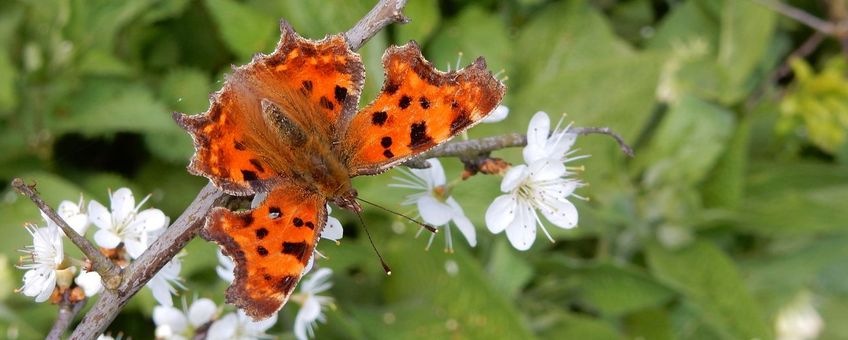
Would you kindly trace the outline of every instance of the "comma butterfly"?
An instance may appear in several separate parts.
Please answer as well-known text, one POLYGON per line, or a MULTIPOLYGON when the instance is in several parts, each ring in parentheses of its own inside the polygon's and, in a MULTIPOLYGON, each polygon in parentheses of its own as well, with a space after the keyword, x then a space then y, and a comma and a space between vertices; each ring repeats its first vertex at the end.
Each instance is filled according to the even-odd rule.
POLYGON ((506 89, 486 68, 485 59, 479 58, 466 68, 450 72, 437 71, 424 57, 415 41, 388 48, 383 57, 386 78, 379 96, 363 109, 357 111, 365 71, 360 56, 349 48, 342 35, 333 35, 317 41, 301 38, 284 20, 281 24, 282 37, 275 51, 269 55, 259 54, 247 65, 235 68, 221 89, 210 97, 211 106, 206 113, 190 116, 174 112, 174 120, 191 134, 196 151, 188 168, 191 173, 209 178, 214 185, 229 194, 243 196, 267 192, 267 198, 255 209, 234 212, 220 207, 212 210, 201 233, 204 239, 216 242, 236 263, 234 283, 227 289, 227 301, 241 308, 254 319, 266 319, 283 306, 299 281, 327 219, 326 203, 331 202, 346 209, 361 211, 350 177, 378 174, 447 140, 477 123, 496 107, 506 89))

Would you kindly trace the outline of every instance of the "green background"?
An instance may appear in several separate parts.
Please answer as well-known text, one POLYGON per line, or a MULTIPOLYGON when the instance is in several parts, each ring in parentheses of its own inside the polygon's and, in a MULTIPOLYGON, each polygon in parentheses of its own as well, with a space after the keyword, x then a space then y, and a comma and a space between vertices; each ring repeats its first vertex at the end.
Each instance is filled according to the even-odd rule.
MULTIPOLYGON (((806 129, 811 114, 824 115, 828 133, 844 137, 848 119, 848 82, 835 59, 845 59, 836 40, 827 40, 805 61, 813 71, 811 78, 775 77, 776 71, 813 31, 752 2, 743 0, 511 1, 411 0, 405 12, 413 22, 384 30, 359 50, 368 70, 362 104, 374 97, 382 81, 380 57, 387 46, 413 39, 422 44, 426 57, 444 70, 462 51, 464 65, 482 54, 492 70, 506 70, 510 116, 503 123, 478 125, 468 133, 471 138, 524 131, 532 114, 541 109, 556 117, 565 111, 576 126, 610 126, 634 146, 638 157, 628 160, 609 137, 589 136, 578 139, 579 154, 591 154, 580 177, 591 185, 579 190, 580 228, 566 231, 549 226, 556 243, 539 238, 528 253, 511 248, 504 235, 490 235, 483 219, 486 208, 499 193, 499 177, 479 175, 457 185, 452 192, 478 230, 477 248, 456 237, 454 254, 443 253, 441 235, 426 252, 427 237, 414 238, 416 229, 376 209, 366 208, 365 219, 395 273, 386 278, 353 216, 338 209, 333 212, 346 226, 341 246, 324 241, 319 249, 330 258, 318 264, 334 269, 332 294, 337 304, 317 331, 319 338, 425 338, 724 339, 773 338, 776 313, 799 294, 810 294, 825 323, 821 338, 848 338, 848 146, 837 138, 816 138, 820 130, 806 129), (829 67, 838 70, 832 78, 815 77, 829 67), (788 106, 783 103, 792 96, 805 105, 788 106), (444 268, 454 264, 460 269, 453 275, 444 268)), ((209 93, 218 89, 231 66, 247 63, 255 52, 271 52, 279 36, 278 19, 287 19, 302 36, 315 39, 349 29, 376 1, 92 0, 15 0, 0 2, 0 177, 0 226, 4 232, 0 244, 0 337, 38 338, 46 335, 57 309, 12 292, 21 285, 17 250, 32 242, 22 224, 41 221, 35 207, 7 186, 14 176, 35 182, 49 204, 83 197, 108 203, 107 188, 131 187, 137 198, 152 193, 148 206, 158 207, 174 220, 208 180, 190 175, 184 169, 192 152, 191 139, 169 118, 172 111, 195 113, 207 110, 209 93)), ((215 274, 214 246, 198 239, 188 245, 183 267, 187 298, 206 297, 222 303, 225 284, 215 274)), ((143 289, 108 329, 138 339, 152 338, 152 295, 143 289)), ((411 208, 396 205, 408 192, 387 187, 391 173, 353 181, 363 197, 413 215, 411 208)), ((289 339, 297 304, 288 304, 270 333, 289 339)), ((462 165, 455 159, 443 159, 449 180, 459 178, 462 165)), ((826 9, 810 1, 790 2, 824 18, 826 9)), ((519 148, 493 153, 515 163, 522 162, 519 148)))

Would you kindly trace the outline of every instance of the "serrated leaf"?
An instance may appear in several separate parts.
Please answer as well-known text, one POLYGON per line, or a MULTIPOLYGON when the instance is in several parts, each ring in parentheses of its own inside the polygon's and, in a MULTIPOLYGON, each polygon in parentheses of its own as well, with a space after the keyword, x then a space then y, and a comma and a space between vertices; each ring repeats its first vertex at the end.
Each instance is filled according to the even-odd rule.
POLYGON ((206 7, 212 15, 222 39, 232 52, 238 56, 241 61, 248 61, 255 53, 264 52, 270 52, 278 38, 279 31, 277 27, 278 19, 257 10, 245 4, 230 0, 204 0, 206 7))
POLYGON ((717 247, 704 241, 696 241, 687 248, 677 251, 670 251, 654 244, 647 247, 647 258, 649 266, 657 279, 680 292, 695 308, 698 317, 715 329, 723 338, 734 339, 771 338, 771 329, 765 325, 764 318, 759 306, 749 293, 732 260, 717 247))

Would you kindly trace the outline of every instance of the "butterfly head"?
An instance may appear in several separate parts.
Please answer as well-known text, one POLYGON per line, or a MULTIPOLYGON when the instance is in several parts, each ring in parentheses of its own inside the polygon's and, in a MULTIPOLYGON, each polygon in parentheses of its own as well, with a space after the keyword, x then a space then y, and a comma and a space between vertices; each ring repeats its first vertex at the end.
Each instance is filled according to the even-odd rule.
POLYGON ((362 210, 360 204, 356 201, 358 193, 354 188, 350 188, 350 189, 340 195, 333 198, 333 203, 338 206, 342 208, 350 210, 356 212, 361 212, 362 210))

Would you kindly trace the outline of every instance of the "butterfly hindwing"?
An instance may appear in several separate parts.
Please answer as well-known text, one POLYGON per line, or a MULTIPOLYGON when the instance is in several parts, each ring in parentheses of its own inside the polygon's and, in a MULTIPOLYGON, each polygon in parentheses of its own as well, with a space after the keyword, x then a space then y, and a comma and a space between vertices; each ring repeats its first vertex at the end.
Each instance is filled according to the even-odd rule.
POLYGON ((190 172, 210 178, 217 186, 231 194, 246 195, 269 191, 281 176, 290 175, 285 167, 293 161, 286 158, 286 151, 296 148, 302 148, 308 136, 324 136, 328 140, 344 127, 355 113, 364 78, 364 70, 360 57, 349 49, 341 35, 330 36, 318 42, 300 37, 284 20, 281 24, 282 35, 276 50, 270 55, 257 55, 249 64, 234 69, 233 74, 228 77, 222 89, 212 96, 210 109, 203 114, 191 116, 174 113, 175 121, 192 135, 196 151, 189 167, 190 172))
POLYGON ((294 185, 280 185, 257 207, 247 211, 233 212, 224 208, 215 208, 210 214, 201 235, 204 239, 216 242, 235 263, 235 280, 227 291, 227 301, 242 309, 256 320, 266 318, 282 308, 301 277, 304 269, 311 256, 327 217, 325 200, 294 185))
POLYGON ((344 138, 346 150, 350 153, 347 163, 352 175, 373 174, 381 172, 400 162, 442 143, 477 123, 494 109, 503 96, 506 87, 486 69, 486 63, 481 57, 464 69, 450 72, 437 71, 423 56, 415 41, 402 46, 389 48, 383 56, 383 64, 386 76, 382 91, 376 99, 354 116, 344 138))

